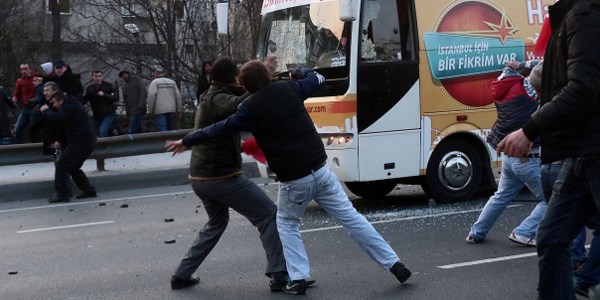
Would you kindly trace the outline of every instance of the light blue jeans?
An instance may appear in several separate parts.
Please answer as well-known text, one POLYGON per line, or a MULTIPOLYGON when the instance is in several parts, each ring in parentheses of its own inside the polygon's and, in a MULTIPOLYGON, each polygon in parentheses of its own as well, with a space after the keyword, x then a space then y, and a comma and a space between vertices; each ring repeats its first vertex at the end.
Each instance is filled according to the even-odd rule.
POLYGON ((541 167, 539 158, 528 158, 528 162, 521 162, 521 158, 503 155, 501 175, 497 190, 494 195, 490 198, 484 207, 478 219, 472 226, 469 234, 476 240, 484 240, 490 230, 504 210, 519 193, 525 185, 539 201, 528 217, 523 220, 520 225, 515 228, 513 232, 527 238, 535 238, 538 225, 545 213, 547 206, 545 199, 540 176, 541 167))
POLYGON ((327 165, 309 175, 296 180, 282 182, 278 191, 278 197, 277 226, 282 244, 288 272, 291 279, 296 280, 310 278, 310 268, 308 259, 300 233, 299 227, 306 208, 312 199, 345 228, 351 238, 375 261, 384 269, 389 270, 393 264, 400 260, 392 248, 363 216, 357 212, 348 198, 333 171, 327 165))

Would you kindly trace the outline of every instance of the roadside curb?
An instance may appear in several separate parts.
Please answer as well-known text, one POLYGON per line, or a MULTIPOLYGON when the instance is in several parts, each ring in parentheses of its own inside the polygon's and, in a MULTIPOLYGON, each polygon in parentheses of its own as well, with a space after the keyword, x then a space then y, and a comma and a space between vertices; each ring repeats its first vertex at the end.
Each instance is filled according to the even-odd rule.
MULTIPOLYGON (((119 171, 86 172, 86 174, 99 193, 111 191, 127 190, 144 188, 157 185, 166 186, 184 185, 189 183, 188 177, 189 173, 189 166, 176 166, 172 168, 152 169, 131 172, 119 171)), ((21 201, 35 199, 42 199, 49 198, 54 192, 54 179, 43 179, 36 181, 24 182, 1 185, 2 197, 0 197, 0 202, 21 201)), ((260 177, 256 162, 248 162, 242 164, 242 169, 246 176, 250 178, 260 177)), ((73 195, 81 193, 73 183, 73 195)))

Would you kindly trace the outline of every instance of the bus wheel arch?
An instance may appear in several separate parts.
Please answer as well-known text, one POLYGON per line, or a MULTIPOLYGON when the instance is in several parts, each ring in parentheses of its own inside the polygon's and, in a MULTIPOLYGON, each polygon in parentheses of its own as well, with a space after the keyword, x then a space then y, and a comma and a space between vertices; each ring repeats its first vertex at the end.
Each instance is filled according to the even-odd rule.
POLYGON ((392 180, 381 180, 379 181, 355 182, 345 182, 346 187, 354 194, 361 197, 366 198, 374 198, 383 197, 390 193, 395 187, 398 181, 392 180))
POLYGON ((490 165, 488 155, 482 142, 477 138, 468 134, 457 134, 456 136, 446 137, 441 143, 437 145, 430 157, 427 165, 426 174, 422 182, 422 186, 428 196, 435 199, 440 202, 452 202, 469 199, 476 193, 479 188, 485 173, 484 171, 485 167, 490 165))

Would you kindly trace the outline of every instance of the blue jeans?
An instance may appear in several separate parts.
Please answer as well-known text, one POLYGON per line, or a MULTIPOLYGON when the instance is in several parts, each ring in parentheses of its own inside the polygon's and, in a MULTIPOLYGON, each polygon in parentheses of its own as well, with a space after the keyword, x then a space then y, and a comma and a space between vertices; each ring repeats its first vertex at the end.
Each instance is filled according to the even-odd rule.
POLYGON ((501 175, 497 190, 494 195, 490 198, 484 207, 477 220, 472 226, 469 234, 476 240, 480 241, 485 239, 489 231, 506 208, 511 202, 520 192, 525 185, 539 201, 528 217, 523 220, 520 225, 512 230, 517 234, 529 238, 535 238, 538 225, 544 214, 547 206, 543 192, 540 176, 540 168, 539 159, 535 158, 528 158, 528 162, 521 162, 521 158, 513 157, 504 155, 502 161, 501 175))
POLYGON ((307 176, 294 180, 281 183, 278 192, 277 226, 282 244, 288 272, 292 280, 306 279, 310 277, 310 271, 309 262, 299 230, 301 219, 309 202, 313 200, 345 228, 350 237, 375 261, 384 269, 389 270, 393 264, 400 260, 392 248, 363 216, 357 212, 349 200, 336 176, 329 166, 325 166, 307 176))
MULTIPOLYGON (((39 112, 32 108, 23 108, 22 112, 20 113, 15 126, 14 133, 14 138, 16 144, 22 143, 24 131, 27 126, 36 122, 41 116, 40 112, 39 112)), ((36 139, 36 137, 31 136, 32 140, 36 139)))
POLYGON ((144 114, 133 114, 135 115, 131 115, 130 118, 128 128, 128 133, 131 134, 141 133, 141 121, 144 116, 144 114))
POLYGON ((586 226, 594 231, 586 262, 577 270, 575 272, 574 277, 576 285, 586 288, 600 284, 600 213, 596 213, 586 225, 586 226))
MULTIPOLYGON (((581 261, 586 260, 586 263, 577 270, 574 275, 574 281, 576 285, 586 288, 600 283, 600 213, 596 213, 591 220, 587 222, 586 226, 594 231, 588 258, 586 259, 585 240, 586 242, 586 230, 584 227, 580 233, 573 241, 570 246, 570 252, 573 260, 581 261)), ((542 166, 542 178, 544 190, 547 194, 549 199, 552 192, 552 185, 556 180, 563 164, 557 163, 542 166)))
POLYGON ((114 118, 115 120, 117 114, 113 113, 106 116, 101 120, 95 120, 96 125, 98 134, 98 137, 107 137, 109 136, 109 132, 110 130, 113 126, 114 118))
POLYGON ((575 238, 571 244, 570 249, 573 262, 578 261, 578 262, 582 262, 586 260, 587 258, 587 254, 585 248, 585 244, 587 236, 586 231, 588 231, 584 228, 583 227, 580 234, 575 238))
POLYGON ((158 114, 154 116, 155 121, 158 129, 158 131, 165 131, 174 130, 175 128, 175 124, 176 112, 171 112, 173 113, 158 114))
POLYGON ((539 260, 539 284, 538 289, 540 298, 545 300, 550 299, 575 299, 573 284, 573 275, 570 251, 570 244, 580 233, 585 224, 597 213, 600 205, 600 160, 584 158, 569 158, 564 160, 552 190, 552 195, 549 201, 547 211, 539 226, 537 238, 537 249, 539 260))

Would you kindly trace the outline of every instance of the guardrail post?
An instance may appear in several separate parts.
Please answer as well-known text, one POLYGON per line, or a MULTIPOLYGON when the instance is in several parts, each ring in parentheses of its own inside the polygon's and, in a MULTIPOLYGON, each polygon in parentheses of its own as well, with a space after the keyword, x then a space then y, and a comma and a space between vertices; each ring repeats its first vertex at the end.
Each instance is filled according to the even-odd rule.
POLYGON ((100 171, 105 171, 105 165, 104 158, 97 158, 96 160, 97 170, 100 171))

